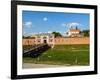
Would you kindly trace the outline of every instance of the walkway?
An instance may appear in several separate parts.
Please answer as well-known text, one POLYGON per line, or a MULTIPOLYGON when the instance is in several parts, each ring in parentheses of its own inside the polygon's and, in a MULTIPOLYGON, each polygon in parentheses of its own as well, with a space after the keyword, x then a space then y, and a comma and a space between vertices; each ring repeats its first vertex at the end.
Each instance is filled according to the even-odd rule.
POLYGON ((32 48, 24 50, 23 52, 23 56, 26 57, 37 57, 42 54, 42 53, 50 48, 51 47, 46 44, 41 44, 39 45, 33 46, 32 48))
POLYGON ((61 65, 54 65, 44 64, 40 64, 28 63, 23 63, 23 68, 51 68, 60 67, 64 67, 64 64, 63 66, 61 65))

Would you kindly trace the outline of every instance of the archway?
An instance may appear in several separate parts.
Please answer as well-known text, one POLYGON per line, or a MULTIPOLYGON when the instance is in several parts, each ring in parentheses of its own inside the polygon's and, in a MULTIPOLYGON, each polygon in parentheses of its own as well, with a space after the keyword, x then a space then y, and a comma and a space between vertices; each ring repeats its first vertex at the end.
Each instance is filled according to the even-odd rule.
POLYGON ((47 40, 44 40, 43 43, 47 44, 47 40))

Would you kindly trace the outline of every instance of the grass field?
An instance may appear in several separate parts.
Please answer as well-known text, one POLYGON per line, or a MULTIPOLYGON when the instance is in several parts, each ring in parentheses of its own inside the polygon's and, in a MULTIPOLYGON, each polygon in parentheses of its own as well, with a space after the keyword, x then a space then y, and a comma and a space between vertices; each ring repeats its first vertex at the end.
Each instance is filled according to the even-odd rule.
POLYGON ((57 45, 53 48, 51 48, 46 51, 40 55, 40 56, 36 58, 26 57, 23 58, 23 62, 25 63, 29 63, 42 64, 48 64, 63 65, 71 66, 74 65, 89 65, 89 45, 57 45))

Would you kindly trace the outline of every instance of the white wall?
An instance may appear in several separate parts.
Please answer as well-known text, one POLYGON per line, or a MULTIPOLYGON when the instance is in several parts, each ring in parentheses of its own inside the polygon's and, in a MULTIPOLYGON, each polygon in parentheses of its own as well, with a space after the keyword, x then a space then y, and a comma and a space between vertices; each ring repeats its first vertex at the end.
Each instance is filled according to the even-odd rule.
MULTIPOLYGON (((10 25, 11 27, 10 22, 11 24, 10 20, 11 22, 10 9, 10 0, 0 0, 0 11, 1 9, 0 14, 0 37, 1 35, 0 42, 0 80, 10 80, 10 64, 11 66, 10 59, 11 59, 10 54, 11 54, 10 51, 10 32, 11 32, 10 28, 11 30, 10 25)), ((33 80, 99 80, 100 78, 100 74, 96 75, 92 75, 76 76, 71 76, 67 77, 69 76, 63 77, 47 78, 35 79, 33 80)), ((100 14, 100 4, 99 6, 100 0, 33 0, 35 1, 39 1, 54 2, 69 3, 73 3, 73 2, 77 4, 77 3, 80 4, 80 3, 83 4, 93 4, 93 5, 97 4, 99 8, 98 14, 100 14)), ((98 34, 100 34, 100 23, 97 25, 99 26, 98 29, 98 34)), ((98 54, 98 62, 99 60, 100 61, 100 54, 98 54)), ((99 46, 98 53, 100 53, 100 45, 99 46)), ((100 21, 100 15, 97 17, 99 18, 98 21, 100 21)), ((99 68, 100 66, 100 62, 99 62, 98 66, 99 68)), ((98 40, 99 41, 100 41, 100 35, 98 40)), ((100 68, 99 69, 99 74, 100 72, 100 68)), ((100 42, 97 43, 100 44, 100 43, 100 42)))

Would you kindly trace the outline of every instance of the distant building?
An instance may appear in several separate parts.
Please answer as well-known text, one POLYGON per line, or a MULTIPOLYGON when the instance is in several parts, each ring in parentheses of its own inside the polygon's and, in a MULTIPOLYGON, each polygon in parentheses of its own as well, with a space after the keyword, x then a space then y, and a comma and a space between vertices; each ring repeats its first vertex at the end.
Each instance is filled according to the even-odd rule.
POLYGON ((80 37, 81 36, 80 33, 81 32, 79 28, 78 30, 77 26, 76 28, 73 28, 69 29, 68 34, 69 37, 80 37))

